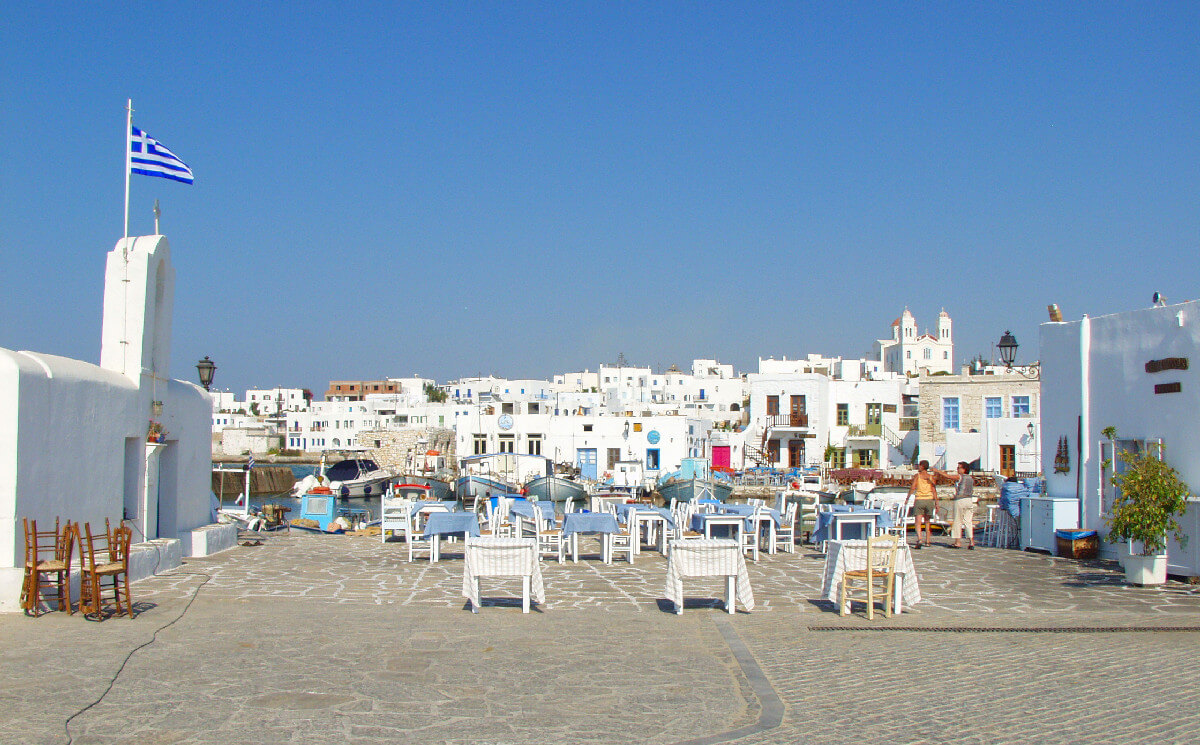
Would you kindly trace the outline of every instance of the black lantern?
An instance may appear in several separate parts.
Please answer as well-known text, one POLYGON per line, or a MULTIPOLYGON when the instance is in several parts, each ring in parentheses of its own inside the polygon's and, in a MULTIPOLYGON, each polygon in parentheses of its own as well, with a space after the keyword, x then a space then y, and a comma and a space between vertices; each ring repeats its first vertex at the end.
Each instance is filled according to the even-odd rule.
POLYGON ((1009 330, 1005 331, 997 345, 1000 354, 1001 360, 1006 367, 1011 369, 1016 358, 1016 351, 1018 347, 1018 343, 1009 330))
POLYGON ((212 362, 208 356, 206 356, 198 362, 196 366, 198 371, 200 383, 206 391, 209 391, 217 366, 212 362))

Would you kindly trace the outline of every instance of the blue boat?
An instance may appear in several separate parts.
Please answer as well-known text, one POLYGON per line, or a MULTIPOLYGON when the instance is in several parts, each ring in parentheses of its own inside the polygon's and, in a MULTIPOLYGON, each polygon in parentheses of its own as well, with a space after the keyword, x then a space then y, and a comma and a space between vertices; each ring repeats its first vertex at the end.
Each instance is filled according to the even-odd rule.
POLYGON ((585 499, 588 494, 587 488, 582 484, 559 476, 541 476, 530 481, 524 486, 524 491, 528 498, 535 501, 542 501, 565 502, 572 499, 579 500, 585 499))
POLYGON ((657 489, 665 502, 669 502, 673 499, 678 502, 688 502, 703 499, 711 499, 721 502, 726 502, 732 493, 733 486, 730 482, 711 470, 707 459, 699 458, 684 458, 679 470, 660 477, 657 483, 657 489))

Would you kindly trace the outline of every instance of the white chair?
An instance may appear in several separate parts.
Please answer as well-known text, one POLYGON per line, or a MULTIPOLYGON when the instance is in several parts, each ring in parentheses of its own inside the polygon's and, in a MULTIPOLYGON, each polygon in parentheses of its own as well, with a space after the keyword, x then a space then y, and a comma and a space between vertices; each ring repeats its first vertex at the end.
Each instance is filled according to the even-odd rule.
POLYGON ((412 505, 410 500, 401 498, 394 499, 383 496, 381 504, 381 516, 380 523, 381 541, 386 543, 390 531, 393 535, 398 532, 403 534, 404 528, 411 523, 411 515, 412 505))
POLYGON ((906 496, 903 500, 897 502, 891 515, 893 522, 893 526, 885 531, 888 534, 896 536, 902 541, 907 541, 907 531, 909 518, 913 503, 913 500, 906 496))
POLYGON ((782 515, 782 524, 774 528, 771 537, 770 553, 774 554, 778 549, 777 544, 781 543, 783 551, 793 553, 797 552, 795 545, 797 524, 796 520, 798 505, 795 501, 787 506, 782 515))
POLYGON ((565 547, 561 528, 551 526, 547 527, 544 522, 540 507, 533 505, 534 517, 533 521, 536 527, 535 536, 537 540, 538 554, 539 558, 550 556, 557 558, 558 563, 562 564, 564 560, 565 547))
MULTIPOLYGON (((745 519, 735 530, 740 545, 743 553, 749 553, 756 564, 759 560, 759 527, 761 523, 759 519, 760 514, 765 514, 762 507, 758 507, 753 515, 745 519), (750 528, 744 526, 748 521, 750 528)), ((768 514, 767 519, 771 519, 768 514)))
MULTIPOLYGON (((616 554, 622 552, 626 553, 629 563, 634 563, 638 547, 637 522, 632 511, 627 513, 627 522, 623 529, 616 533, 604 534, 603 539, 606 543, 608 557, 611 562, 615 561, 616 554)), ((607 503, 604 510, 616 518, 615 506, 607 503)))
POLYGON ((413 562, 417 553, 421 551, 425 552, 427 558, 433 561, 433 543, 437 540, 436 536, 428 538, 424 537, 413 521, 410 521, 404 525, 403 530, 408 552, 408 562, 413 562))
POLYGON ((761 507, 765 505, 765 500, 761 498, 747 498, 747 504, 752 507, 761 507))

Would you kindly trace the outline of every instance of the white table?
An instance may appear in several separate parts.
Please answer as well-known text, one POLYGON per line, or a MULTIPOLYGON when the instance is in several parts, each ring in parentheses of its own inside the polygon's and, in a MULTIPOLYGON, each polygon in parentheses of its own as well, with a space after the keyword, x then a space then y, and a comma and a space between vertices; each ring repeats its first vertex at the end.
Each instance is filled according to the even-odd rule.
POLYGON ((522 613, 529 613, 531 596, 534 602, 545 603, 545 596, 536 539, 485 536, 477 538, 466 538, 462 595, 471 602, 472 612, 477 613, 481 605, 480 577, 519 577, 522 581, 522 613))
MULTIPOLYGON (((866 540, 855 540, 841 541, 831 540, 826 558, 822 588, 822 597, 836 604, 838 600, 838 591, 844 571, 866 569, 867 544, 866 540)), ((895 571, 896 575, 895 594, 893 601, 894 612, 901 613, 904 607, 920 602, 921 598, 916 571, 913 564, 911 551, 907 545, 902 545, 897 554, 895 571)))
POLYGON ((679 539, 671 540, 665 591, 666 597, 674 603, 677 615, 683 611, 683 597, 682 578, 687 577, 720 576, 726 579, 726 611, 733 615, 738 598, 747 611, 753 610, 755 602, 744 558, 739 541, 727 539, 679 539))

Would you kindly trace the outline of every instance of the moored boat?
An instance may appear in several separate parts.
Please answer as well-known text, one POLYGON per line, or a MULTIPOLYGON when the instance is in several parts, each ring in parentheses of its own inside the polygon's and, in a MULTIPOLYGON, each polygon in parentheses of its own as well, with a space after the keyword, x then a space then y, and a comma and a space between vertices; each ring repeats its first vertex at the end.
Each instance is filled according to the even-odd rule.
POLYGON ((542 476, 533 479, 525 485, 524 492, 529 499, 539 501, 565 502, 570 499, 580 500, 586 498, 588 493, 587 488, 581 483, 557 476, 542 476))

